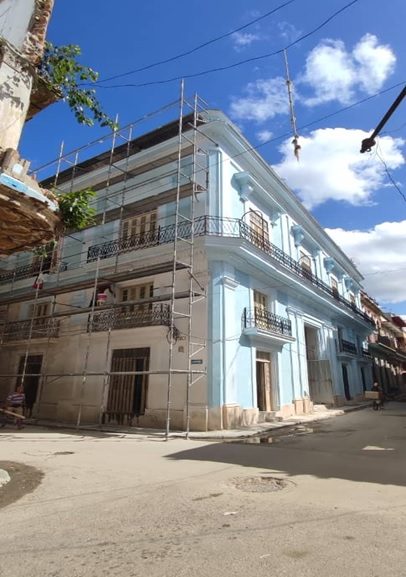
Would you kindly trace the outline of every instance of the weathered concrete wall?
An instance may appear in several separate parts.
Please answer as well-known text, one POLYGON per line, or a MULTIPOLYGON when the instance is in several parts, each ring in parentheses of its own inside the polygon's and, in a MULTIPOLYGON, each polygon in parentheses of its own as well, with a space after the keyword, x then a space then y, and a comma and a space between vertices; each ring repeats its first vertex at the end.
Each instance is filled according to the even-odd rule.
POLYGON ((19 55, 15 54, 4 45, 0 63, 0 149, 5 150, 9 148, 17 150, 23 127, 29 106, 33 79, 32 73, 19 55))
POLYGON ((33 18, 36 5, 36 0, 0 0, 0 35, 16 48, 21 51, 26 40, 26 36, 33 18))
POLYGON ((31 92, 36 73, 35 68, 42 56, 45 43, 45 36, 53 5, 53 0, 0 0, 0 45, 1 49, 0 60, 0 148, 6 149, 10 148, 17 149, 20 137, 29 107, 31 92))
POLYGON ((0 36, 32 63, 37 63, 41 57, 44 48, 46 31, 52 11, 54 0, 0 0, 0 36))

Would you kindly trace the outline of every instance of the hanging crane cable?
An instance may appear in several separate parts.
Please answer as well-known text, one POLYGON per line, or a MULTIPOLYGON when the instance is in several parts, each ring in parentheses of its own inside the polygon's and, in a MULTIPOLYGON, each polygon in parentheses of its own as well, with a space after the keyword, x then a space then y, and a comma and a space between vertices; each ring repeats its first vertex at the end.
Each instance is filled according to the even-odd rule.
POLYGON ((296 122, 296 118, 294 110, 294 102, 293 93, 292 86, 293 88, 292 82, 290 78, 289 71, 287 54, 287 50, 285 48, 283 51, 285 64, 286 74, 286 81, 288 93, 289 104, 290 120, 292 128, 293 135, 293 139, 292 141, 294 154, 298 162, 299 160, 299 155, 301 148, 298 141, 299 137, 297 130, 296 122))

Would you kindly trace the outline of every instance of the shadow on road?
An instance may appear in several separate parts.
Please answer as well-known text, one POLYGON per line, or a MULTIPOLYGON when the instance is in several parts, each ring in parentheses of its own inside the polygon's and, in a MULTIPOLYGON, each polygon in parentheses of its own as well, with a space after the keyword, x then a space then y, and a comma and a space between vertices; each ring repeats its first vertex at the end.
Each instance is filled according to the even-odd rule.
POLYGON ((309 475, 323 479, 336 478, 359 482, 386 484, 406 486, 406 468, 405 464, 406 448, 406 412, 397 410, 379 414, 366 413, 361 417, 350 415, 316 425, 311 434, 298 435, 280 432, 276 437, 273 431, 271 444, 264 443, 262 438, 258 444, 244 441, 215 443, 189 449, 168 455, 167 459, 178 460, 196 460, 232 464, 247 467, 259 468, 266 472, 282 473, 290 477, 301 475, 309 475), (397 417, 397 421, 385 418, 390 416, 397 417))

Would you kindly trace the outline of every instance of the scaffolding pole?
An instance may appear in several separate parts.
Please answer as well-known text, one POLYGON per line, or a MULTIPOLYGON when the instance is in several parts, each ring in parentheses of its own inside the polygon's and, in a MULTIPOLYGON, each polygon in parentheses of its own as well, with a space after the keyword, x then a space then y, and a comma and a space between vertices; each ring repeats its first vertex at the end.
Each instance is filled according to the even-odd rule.
MULTIPOLYGON (((113 309, 117 306, 126 306, 132 303, 115 304, 96 309, 97 290, 102 281, 114 283, 114 274, 120 275, 119 256, 124 252, 117 250, 113 265, 103 266, 103 270, 113 271, 108 280, 102 273, 103 257, 99 251, 95 262, 81 251, 74 255, 76 267, 69 264, 69 271, 81 268, 93 270, 93 296, 91 306, 78 311, 62 312, 58 310, 57 292, 53 293, 50 320, 62 317, 70 317, 76 314, 88 314, 87 338, 82 372, 60 372, 49 371, 49 349, 52 336, 47 334, 45 362, 41 369, 41 378, 37 399, 39 409, 47 379, 67 377, 82 377, 79 394, 79 404, 76 424, 78 428, 81 424, 86 385, 88 376, 102 376, 102 400, 99 419, 101 423, 111 376, 147 375, 167 375, 166 431, 165 438, 169 438, 171 426, 172 395, 175 375, 179 375, 186 381, 184 421, 188 437, 191 422, 190 409, 193 384, 206 375, 206 370, 194 368, 193 358, 205 348, 205 335, 198 337, 193 334, 193 306, 205 297, 205 291, 195 275, 195 205, 198 193, 207 190, 207 163, 200 167, 198 160, 199 155, 207 154, 199 148, 199 139, 206 137, 198 128, 202 122, 200 112, 204 109, 196 93, 191 104, 186 100, 184 81, 180 86, 177 151, 158 161, 150 160, 135 170, 130 168, 130 160, 139 150, 132 148, 132 132, 134 124, 128 125, 126 144, 116 148, 117 138, 121 137, 121 130, 115 130, 112 135, 112 143, 107 162, 107 176, 104 182, 96 185, 104 191, 95 202, 105 201, 99 224, 102 229, 97 231, 99 238, 104 238, 107 211, 109 206, 115 203, 114 198, 120 195, 120 203, 116 203, 118 208, 119 234, 121 239, 122 223, 128 210, 131 216, 133 208, 128 207, 127 193, 148 185, 151 200, 162 188, 162 179, 175 176, 176 184, 174 188, 175 204, 174 215, 175 225, 173 238, 172 281, 169 294, 142 300, 151 302, 169 300, 170 306, 168 361, 168 369, 122 372, 109 370, 113 326, 111 320, 107 330, 104 371, 91 371, 89 364, 95 315, 103 310, 113 309), (180 333, 177 323, 187 324, 183 334, 187 341, 187 362, 175 354, 175 344, 180 333), (189 195, 185 187, 190 186, 190 211, 181 211, 181 200, 189 195), (163 173, 150 176, 150 171, 166 164, 169 168, 163 173), (144 173, 146 177, 128 185, 128 178, 144 173), (119 190, 110 192, 111 182, 122 184, 119 190), (204 172, 204 186, 198 184, 197 174, 204 172), (187 108, 192 111, 187 120, 185 112, 187 108), (176 172, 171 167, 171 163, 176 160, 176 172), (185 163, 184 158, 191 156, 191 163, 185 163), (179 290, 180 285, 187 285, 188 289, 179 290), (113 171, 120 173, 113 181, 113 171), (178 303, 183 299, 187 300, 185 305, 178 303)), ((63 173, 62 184, 65 190, 74 190, 83 169, 79 161, 79 154, 85 150, 81 147, 72 153, 64 154, 64 145, 62 141, 53 182, 55 187, 59 186, 59 176, 63 173), (62 162, 68 164, 67 174, 71 177, 68 186, 65 172, 61 173, 62 162)), ((18 377, 39 376, 27 373, 27 362, 32 340, 35 315, 35 308, 39 292, 36 288, 22 373, 17 373, 18 377)), ((56 270, 57 274, 56 285, 51 291, 66 283, 64 274, 61 281, 63 244, 61 239, 56 270)), ((15 269, 11 281, 13 290, 17 281, 24 277, 15 269)), ((67 235, 85 245, 83 241, 72 235, 67 235)), ((108 138, 92 143, 97 145, 108 138)), ((142 119, 148 119, 153 115, 145 115, 142 119)), ((173 103, 161 109, 166 111, 173 103)), ((67 290, 85 290, 79 287, 67 290)), ((163 270, 153 274, 162 274, 167 271, 163 270)), ((140 278, 135 268, 135 278, 140 278)), ((43 271, 42 262, 38 273, 43 271)), ((93 174, 87 168, 85 173, 93 174)), ((130 275, 124 280, 132 280, 130 275)), ((91 286, 86 284, 85 291, 91 286)), ((45 165, 48 171, 50 165, 45 165)))
MULTIPOLYGON (((97 259, 94 281, 93 290, 92 302, 87 331, 87 339, 84 364, 83 369, 83 373, 80 390, 78 413, 76 425, 78 429, 80 426, 83 408, 83 403, 88 373, 88 366, 92 340, 94 319, 97 297, 97 293, 99 281, 100 267, 100 254, 97 259)), ((113 134, 111 150, 110 151, 110 163, 109 161, 106 183, 106 192, 104 202, 101 226, 104 226, 106 219, 107 199, 110 183, 114 155, 117 130, 114 130, 113 134)), ((115 126, 118 126, 118 116, 116 116, 115 122, 115 126)))

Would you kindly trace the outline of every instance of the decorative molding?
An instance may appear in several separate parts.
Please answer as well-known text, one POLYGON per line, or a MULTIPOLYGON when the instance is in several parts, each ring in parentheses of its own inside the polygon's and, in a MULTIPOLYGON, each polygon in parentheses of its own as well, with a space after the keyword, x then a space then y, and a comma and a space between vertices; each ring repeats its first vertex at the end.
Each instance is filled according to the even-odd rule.
POLYGON ((335 262, 333 258, 331 257, 325 257, 324 260, 324 266, 327 272, 330 273, 332 272, 335 266, 335 262))
POLYGON ((354 282, 352 278, 346 275, 345 277, 344 275, 344 283, 347 290, 350 291, 354 289, 354 282))
POLYGON ((318 257, 320 254, 321 250, 320 248, 316 248, 311 251, 311 257, 314 259, 318 258, 318 257))
POLYGON ((250 199, 254 190, 253 182, 251 175, 247 172, 240 172, 234 174, 232 178, 232 183, 239 192, 240 198, 244 202, 250 199))
POLYGON ((221 279, 221 283, 226 287, 230 289, 235 290, 239 285, 239 283, 232 278, 227 276, 223 276, 221 279))
POLYGON ((304 233, 303 228, 299 225, 292 225, 291 230, 292 235, 293 235, 295 246, 298 247, 302 245, 305 236, 304 233))
POLYGON ((275 226, 277 221, 279 220, 282 214, 282 212, 277 210, 271 212, 269 218, 271 226, 275 226))

